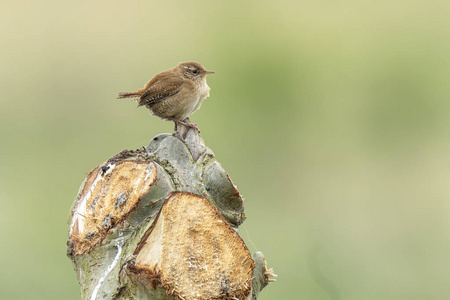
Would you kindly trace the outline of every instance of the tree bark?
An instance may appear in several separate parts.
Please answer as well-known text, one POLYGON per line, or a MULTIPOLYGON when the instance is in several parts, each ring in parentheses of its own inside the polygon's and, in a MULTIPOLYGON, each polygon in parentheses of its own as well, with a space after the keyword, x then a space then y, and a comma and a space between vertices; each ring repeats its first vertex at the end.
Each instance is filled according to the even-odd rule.
POLYGON ((133 151, 125 150, 93 169, 82 184, 71 211, 68 247, 68 256, 72 261, 80 284, 82 299, 256 299, 260 291, 276 276, 271 269, 267 269, 265 259, 261 252, 255 253, 252 258, 247 247, 238 234, 238 227, 245 219, 243 199, 236 187, 195 130, 178 125, 178 131, 173 134, 159 134, 152 139, 148 146, 133 151))

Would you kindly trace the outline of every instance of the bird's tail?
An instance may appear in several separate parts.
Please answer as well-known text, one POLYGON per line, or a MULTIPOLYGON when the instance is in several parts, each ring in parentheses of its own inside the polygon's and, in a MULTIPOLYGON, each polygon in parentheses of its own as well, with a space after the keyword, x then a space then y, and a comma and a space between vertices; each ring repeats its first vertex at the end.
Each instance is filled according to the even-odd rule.
POLYGON ((135 98, 140 96, 141 95, 140 91, 136 91, 134 92, 119 92, 118 95, 117 99, 130 98, 135 98))

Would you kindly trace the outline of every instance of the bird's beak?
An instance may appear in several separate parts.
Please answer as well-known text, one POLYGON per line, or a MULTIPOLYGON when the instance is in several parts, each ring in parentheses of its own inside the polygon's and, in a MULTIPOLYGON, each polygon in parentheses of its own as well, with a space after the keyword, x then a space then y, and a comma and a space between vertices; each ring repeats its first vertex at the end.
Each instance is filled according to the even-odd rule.
POLYGON ((206 74, 212 74, 216 72, 209 70, 207 70, 203 73, 206 74))

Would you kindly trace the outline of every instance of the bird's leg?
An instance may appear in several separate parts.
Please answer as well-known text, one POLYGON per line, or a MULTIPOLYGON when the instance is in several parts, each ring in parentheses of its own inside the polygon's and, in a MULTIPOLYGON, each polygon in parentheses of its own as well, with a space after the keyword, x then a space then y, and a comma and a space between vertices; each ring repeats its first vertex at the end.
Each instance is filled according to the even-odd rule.
POLYGON ((188 123, 186 121, 190 122, 189 121, 189 119, 187 118, 182 121, 178 120, 173 120, 175 124, 175 132, 177 132, 181 135, 182 139, 185 139, 188 131, 189 131, 189 128, 193 128, 195 130, 199 133, 200 133, 200 131, 197 126, 196 124, 188 123), (179 124, 184 125, 181 127, 179 127, 179 124))
POLYGON ((176 123, 179 123, 189 128, 193 128, 195 130, 199 133, 200 133, 200 131, 198 127, 197 128, 197 124, 191 123, 186 123, 186 121, 190 122, 189 118, 187 118, 182 121, 176 121, 176 123))

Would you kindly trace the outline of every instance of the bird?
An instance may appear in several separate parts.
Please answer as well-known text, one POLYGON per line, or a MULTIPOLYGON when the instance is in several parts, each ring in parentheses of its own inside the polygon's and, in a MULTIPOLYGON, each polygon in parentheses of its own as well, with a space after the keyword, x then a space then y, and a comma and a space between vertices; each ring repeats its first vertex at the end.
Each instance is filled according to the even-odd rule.
POLYGON ((181 62, 176 66, 168 70, 159 73, 149 80, 144 87, 133 92, 119 92, 117 99, 130 98, 138 102, 138 107, 144 106, 154 115, 162 119, 175 122, 175 132, 177 129, 177 125, 181 124, 187 127, 192 128, 200 132, 196 124, 188 123, 189 119, 188 117, 200 108, 202 101, 209 96, 210 89, 206 82, 206 75, 211 74, 216 72, 210 70, 206 70, 204 66, 197 62, 181 62))

